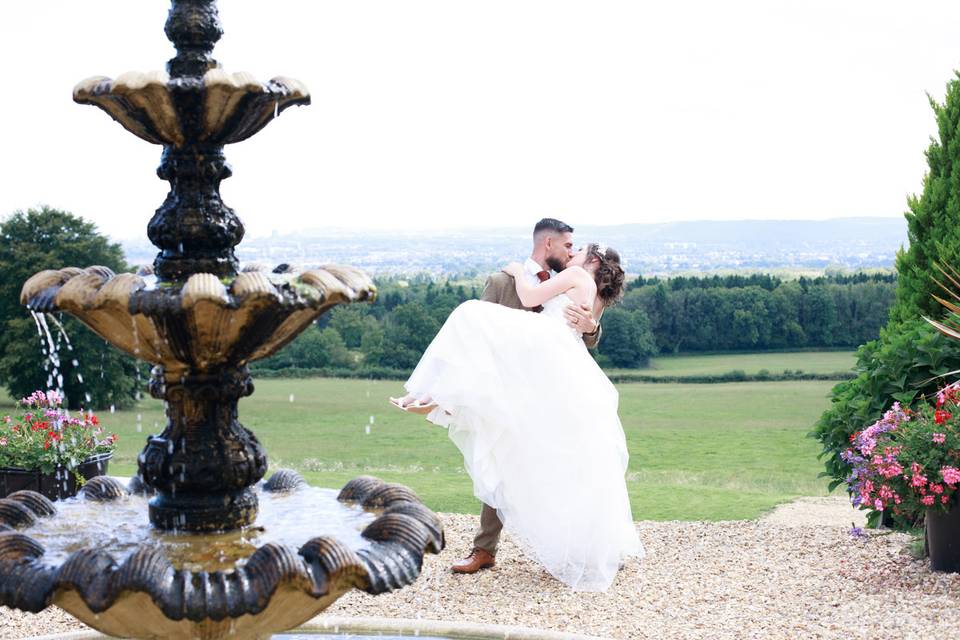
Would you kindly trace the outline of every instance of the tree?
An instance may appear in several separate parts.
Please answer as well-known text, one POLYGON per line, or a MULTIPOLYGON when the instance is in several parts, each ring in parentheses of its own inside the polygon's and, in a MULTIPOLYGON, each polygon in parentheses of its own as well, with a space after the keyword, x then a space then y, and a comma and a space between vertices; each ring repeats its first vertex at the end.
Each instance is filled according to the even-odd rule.
POLYGON ((320 328, 318 323, 314 323, 291 342, 275 354, 256 363, 258 369, 313 368, 347 368, 353 365, 354 361, 337 330, 331 327, 320 328))
POLYGON ((329 315, 329 326, 337 331, 342 338, 345 345, 349 348, 355 349, 360 347, 365 322, 368 318, 368 307, 360 305, 341 305, 333 309, 329 315))
POLYGON ((908 225, 909 247, 898 252, 896 263, 898 274, 897 302, 891 312, 891 320, 895 322, 910 320, 921 314, 932 316, 942 315, 942 311, 932 295, 940 290, 932 276, 939 275, 934 265, 945 262, 955 266, 960 264, 960 201, 960 73, 955 72, 955 76, 948 84, 944 103, 940 104, 930 97, 930 104, 934 112, 938 127, 938 139, 932 139, 926 153, 928 171, 924 178, 922 195, 909 198, 908 203, 909 210, 905 215, 908 225))
POLYGON ((421 356, 439 329, 440 324, 430 313, 428 308, 418 302, 410 302, 397 306, 387 318, 380 344, 366 352, 370 363, 400 369, 410 369, 415 367, 421 356))
POLYGON ((656 345, 647 316, 641 309, 632 311, 620 308, 613 308, 604 313, 602 320, 604 334, 598 349, 601 355, 606 356, 614 366, 628 368, 642 367, 647 365, 650 357, 656 353, 656 345))
POLYGON ((36 323, 19 301, 20 290, 24 282, 37 271, 73 266, 84 267, 101 264, 117 272, 128 270, 121 247, 96 231, 95 225, 69 213, 44 206, 37 210, 18 211, 0 224, 0 294, 0 379, 14 398, 24 397, 35 390, 62 387, 70 409, 130 405, 137 391, 136 365, 133 359, 113 348, 74 318, 59 313, 46 323, 50 333, 49 340, 58 346, 60 384, 53 371, 55 366, 41 351, 41 344, 49 341, 39 318, 36 323), (59 330, 57 323, 61 325, 67 338, 59 330))

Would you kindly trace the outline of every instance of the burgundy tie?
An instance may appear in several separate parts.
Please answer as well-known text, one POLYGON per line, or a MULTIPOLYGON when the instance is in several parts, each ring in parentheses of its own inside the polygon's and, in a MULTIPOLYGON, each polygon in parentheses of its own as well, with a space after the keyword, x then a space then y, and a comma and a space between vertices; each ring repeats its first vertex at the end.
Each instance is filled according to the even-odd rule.
MULTIPOLYGON (((550 278, 550 273, 545 270, 541 270, 536 274, 540 282, 544 282, 550 278)), ((531 310, 537 313, 541 313, 543 309, 543 305, 538 305, 531 310)))

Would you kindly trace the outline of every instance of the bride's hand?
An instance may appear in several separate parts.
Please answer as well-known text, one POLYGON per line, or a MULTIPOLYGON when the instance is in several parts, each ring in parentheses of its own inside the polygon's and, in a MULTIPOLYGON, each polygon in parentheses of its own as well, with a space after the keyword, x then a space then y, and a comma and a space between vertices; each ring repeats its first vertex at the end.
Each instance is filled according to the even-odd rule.
POLYGON ((502 271, 515 278, 520 277, 525 269, 522 264, 517 262, 513 262, 503 267, 502 271))

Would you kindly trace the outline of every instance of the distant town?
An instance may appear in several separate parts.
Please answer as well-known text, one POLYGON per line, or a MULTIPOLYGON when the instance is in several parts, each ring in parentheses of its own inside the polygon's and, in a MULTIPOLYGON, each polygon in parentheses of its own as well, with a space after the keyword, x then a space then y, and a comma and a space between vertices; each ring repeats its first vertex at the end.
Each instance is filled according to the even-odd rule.
MULTIPOLYGON (((778 271, 811 272, 892 269, 897 251, 908 243, 904 218, 863 217, 812 221, 717 221, 601 226, 582 225, 576 228, 575 239, 577 243, 596 242, 619 249, 627 272, 633 275, 661 275, 734 271, 778 271)), ((378 276, 427 274, 435 277, 481 275, 528 254, 530 246, 530 228, 442 229, 427 231, 387 231, 309 230, 299 233, 244 239, 236 253, 243 263, 257 263, 271 268, 284 262, 298 268, 327 263, 350 264, 378 276)), ((157 250, 145 240, 121 241, 130 264, 152 263, 157 250)))

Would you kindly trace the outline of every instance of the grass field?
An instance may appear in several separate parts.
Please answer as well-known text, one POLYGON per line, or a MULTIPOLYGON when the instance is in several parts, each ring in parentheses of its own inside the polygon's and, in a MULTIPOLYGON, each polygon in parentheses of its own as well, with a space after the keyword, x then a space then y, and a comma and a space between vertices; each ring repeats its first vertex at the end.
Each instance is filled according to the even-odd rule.
POLYGON ((781 373, 786 369, 793 371, 800 370, 806 373, 832 373, 849 371, 855 365, 855 353, 851 351, 815 351, 810 352, 757 353, 743 354, 685 355, 652 358, 650 368, 640 369, 612 369, 609 373, 639 373, 655 376, 719 375, 739 369, 747 374, 755 374, 764 369, 774 374, 781 373))
MULTIPOLYGON (((832 382, 809 381, 694 385, 666 384, 619 384, 622 417, 631 457, 627 481, 635 518, 660 520, 681 519, 723 520, 752 518, 797 495, 825 495, 825 482, 815 476, 823 469, 816 457, 819 448, 806 435, 828 403, 826 397, 832 382)), ((391 408, 385 399, 400 392, 401 385, 395 381, 320 379, 258 381, 255 395, 240 402, 240 420, 257 434, 269 453, 271 468, 290 467, 301 471, 312 484, 337 488, 356 475, 369 474, 411 486, 434 510, 473 513, 479 512, 459 453, 442 429, 391 408)), ((136 457, 149 433, 161 431, 164 422, 160 401, 145 398, 135 410, 99 413, 104 426, 120 435, 120 443, 109 472, 119 475, 135 474, 136 457)))

